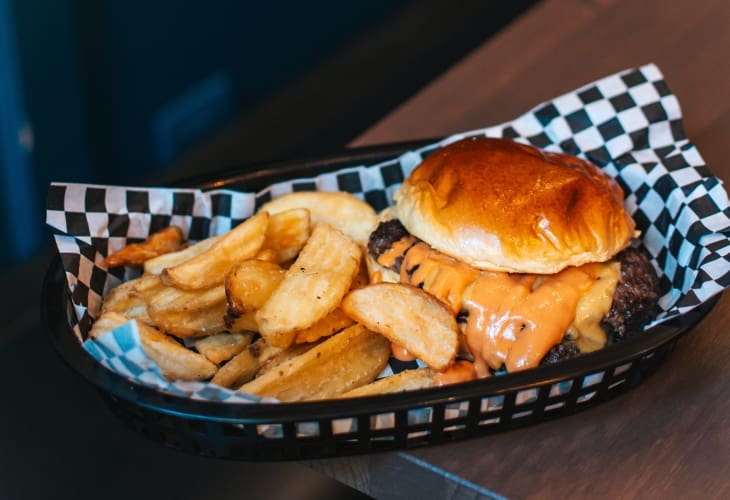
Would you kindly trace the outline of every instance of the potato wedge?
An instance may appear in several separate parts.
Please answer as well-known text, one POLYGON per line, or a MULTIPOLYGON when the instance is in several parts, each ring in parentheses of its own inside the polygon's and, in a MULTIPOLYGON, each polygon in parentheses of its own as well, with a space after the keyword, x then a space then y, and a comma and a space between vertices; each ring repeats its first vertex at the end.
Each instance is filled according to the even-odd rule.
POLYGON ((258 377, 268 372, 276 369, 284 363, 289 361, 296 357, 301 355, 313 348, 317 344, 311 343, 313 344, 294 344, 287 348, 270 348, 260 352, 259 360, 260 366, 259 372, 255 375, 258 377))
POLYGON ((308 328, 297 332, 294 343, 296 344, 307 343, 311 343, 317 341, 322 338, 330 336, 347 327, 355 323, 352 319, 348 316, 338 307, 326 316, 308 328))
POLYGON ((247 312, 260 309, 283 279, 286 271, 276 263, 255 259, 243 261, 233 266, 227 274, 224 283, 226 298, 230 315, 234 318, 247 312))
POLYGON ((222 284, 208 289, 196 291, 184 290, 174 287, 164 287, 148 299, 148 314, 152 324, 165 332, 180 338, 201 337, 219 333, 227 329, 225 322, 225 316, 227 309, 225 290, 222 284))
POLYGON ((100 316, 95 322, 90 331, 91 338, 97 339, 102 335, 130 321, 136 321, 141 345, 146 354, 158 365, 163 376, 169 380, 206 380, 212 377, 217 369, 216 365, 201 355, 183 346, 173 339, 155 328, 135 319, 129 319, 118 313, 108 312, 100 316))
POLYGON ((183 242, 183 237, 182 230, 176 226, 169 226, 150 235, 144 242, 138 243, 130 243, 119 250, 110 254, 102 261, 102 265, 108 267, 131 266, 138 266, 142 265, 149 259, 178 250, 183 242))
POLYGON ((371 382, 386 366, 390 352, 389 341, 380 335, 369 331, 361 325, 354 325, 327 339, 303 354, 281 364, 274 370, 270 371, 241 386, 238 391, 264 396, 274 397, 282 401, 296 401, 332 398, 342 393, 371 382))
POLYGON ((278 256, 277 251, 271 248, 263 248, 259 250, 253 258, 257 260, 272 262, 278 262, 278 256))
POLYGON ((259 360, 253 355, 249 349, 244 349, 223 365, 218 370, 211 380, 212 383, 220 386, 234 389, 251 380, 255 375, 259 369, 259 360))
POLYGON ((344 233, 363 246, 367 243, 368 237, 378 222, 378 216, 370 205, 353 194, 345 192, 301 191, 286 194, 278 197, 264 204, 261 209, 273 214, 296 208, 306 208, 310 213, 312 224, 321 223, 327 223, 344 233))
POLYGON ((132 319, 114 311, 110 311, 101 314, 94 322, 89 331, 89 338, 97 340, 102 336, 120 326, 132 320, 132 319))
POLYGON ((173 339, 155 328, 137 321, 139 330, 141 343, 144 350, 157 364, 165 378, 169 380, 206 380, 211 378, 217 370, 217 366, 203 356, 183 346, 173 339))
POLYGON ((152 322, 149 316, 148 307, 149 301, 153 298, 158 291, 164 289, 164 285, 160 282, 159 276, 143 274, 139 277, 123 283, 113 289, 107 294, 102 303, 101 313, 114 312, 121 314, 128 318, 136 318, 148 323, 152 322))
POLYGON ((253 336, 252 332, 243 333, 239 332, 233 333, 227 332, 223 332, 198 339, 194 342, 194 346, 197 351, 212 362, 219 364, 232 358, 239 353, 247 348, 251 343, 253 336))
POLYGON ((219 333, 228 330, 225 320, 227 309, 225 299, 218 304, 202 309, 195 307, 188 309, 173 309, 169 308, 149 309, 149 314, 152 324, 163 331, 179 338, 192 338, 203 337, 219 333))
POLYGON ((353 290, 344 298, 341 306, 345 313, 371 330, 380 333, 392 341, 403 346, 411 353, 437 372, 447 368, 455 359, 459 345, 459 337, 460 331, 454 316, 444 303, 419 288, 409 285, 383 282, 353 290))
POLYGON ((199 241, 174 252, 163 254, 145 261, 143 268, 145 274, 151 274, 160 275, 163 269, 177 265, 205 252, 213 246, 221 237, 221 235, 217 235, 199 241))
POLYGON ((260 250, 264 242, 269 216, 268 212, 259 212, 221 236, 208 250, 182 263, 164 269, 161 274, 164 283, 188 290, 197 290, 207 288, 223 283, 226 275, 231 266, 242 260, 251 258, 260 250))
POLYGON ((295 208, 271 214, 265 237, 264 249, 272 250, 277 256, 272 260, 281 264, 289 262, 293 260, 301 250, 309 237, 311 232, 310 213, 308 209, 304 208, 295 208))
POLYGON ((256 311, 250 311, 234 317, 230 315, 230 310, 227 308, 224 318, 224 322, 228 330, 232 332, 258 332, 259 328, 255 318, 256 311))
POLYGON ((226 302, 226 292, 223 284, 219 284, 207 289, 195 290, 186 290, 171 286, 165 286, 156 289, 154 294, 150 294, 148 298, 148 307, 151 313, 162 311, 196 311, 210 308, 226 302))
POLYGON ((342 394, 337 397, 342 398, 347 398, 376 395, 414 390, 432 387, 435 385, 433 377, 435 373, 431 369, 426 367, 407 370, 385 377, 381 378, 370 383, 342 394))
POLYGON ((292 344, 297 332, 311 326, 334 310, 350 287, 355 276, 359 272, 362 250, 353 240, 331 226, 324 224, 316 224, 310 237, 295 261, 287 271, 282 281, 255 315, 260 334, 272 345, 286 347, 292 344))

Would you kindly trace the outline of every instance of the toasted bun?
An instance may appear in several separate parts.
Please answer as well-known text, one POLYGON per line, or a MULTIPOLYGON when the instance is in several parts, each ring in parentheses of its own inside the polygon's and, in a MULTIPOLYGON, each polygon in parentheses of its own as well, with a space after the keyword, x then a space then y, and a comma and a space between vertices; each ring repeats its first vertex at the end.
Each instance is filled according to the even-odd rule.
POLYGON ((410 233, 427 242, 436 249, 480 269, 527 273, 552 274, 566 267, 606 261, 628 245, 634 236, 635 224, 624 208, 622 190, 615 181, 591 163, 570 155, 547 152, 506 139, 470 138, 453 143, 430 154, 412 173, 395 194, 393 211, 410 233))

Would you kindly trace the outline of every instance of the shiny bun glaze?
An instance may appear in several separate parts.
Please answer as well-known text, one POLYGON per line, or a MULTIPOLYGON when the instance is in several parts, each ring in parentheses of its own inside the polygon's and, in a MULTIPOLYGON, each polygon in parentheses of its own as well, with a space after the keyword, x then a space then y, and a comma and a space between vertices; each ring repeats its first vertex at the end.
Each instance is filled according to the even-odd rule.
POLYGON ((509 140, 478 137, 459 140, 432 153, 414 170, 395 195, 394 213, 411 234, 429 243, 433 248, 480 269, 524 273, 553 274, 567 267, 608 260, 627 246, 635 235, 635 223, 623 207, 623 192, 615 181, 593 164, 574 156, 548 152, 509 140))

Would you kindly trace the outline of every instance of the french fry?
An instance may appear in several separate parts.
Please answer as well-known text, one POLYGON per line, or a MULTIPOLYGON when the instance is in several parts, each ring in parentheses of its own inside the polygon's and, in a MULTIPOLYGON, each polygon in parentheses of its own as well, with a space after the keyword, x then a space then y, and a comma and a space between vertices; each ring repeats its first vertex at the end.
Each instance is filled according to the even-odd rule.
POLYGON ((256 311, 250 311, 234 317, 230 314, 230 310, 228 308, 224 317, 224 322, 228 330, 232 332, 258 332, 259 328, 255 318, 256 311))
POLYGON ((132 319, 114 311, 109 311, 111 312, 102 313, 93 323, 89 331, 89 337, 96 340, 107 333, 124 324, 132 320, 132 319))
POLYGON ((252 332, 243 333, 239 332, 233 333, 227 332, 223 332, 198 339, 194 343, 195 349, 206 358, 214 363, 219 364, 225 361, 229 360, 249 346, 252 340, 253 336, 252 332))
POLYGON ((258 359, 261 365, 265 365, 270 364, 271 361, 289 348, 283 348, 274 346, 266 342, 264 338, 260 337, 250 345, 249 349, 254 356, 258 359))
POLYGON ((264 248, 268 250, 272 250, 275 254, 274 262, 281 264, 289 262, 295 258, 305 244, 311 233, 310 214, 309 210, 305 208, 295 208, 271 214, 266 233, 264 248))
POLYGON ((146 353, 156 362, 165 378, 169 380, 206 380, 211 378, 215 373, 217 369, 216 365, 201 355, 183 346, 170 337, 155 328, 138 321, 141 344, 146 353))
POLYGON ((213 246, 221 237, 221 235, 216 235, 199 241, 177 251, 161 255, 157 257, 145 261, 143 268, 145 274, 153 274, 158 275, 162 273, 163 269, 177 265, 205 252, 213 246))
POLYGON ((139 277, 123 283, 113 289, 107 294, 102 303, 101 313, 114 312, 121 314, 128 318, 137 318, 147 323, 151 322, 148 311, 148 305, 149 301, 156 293, 164 288, 158 276, 144 274, 139 277))
POLYGON ((294 344, 287 348, 269 348, 259 352, 260 354, 259 358, 260 368, 256 376, 260 376, 270 371, 277 369, 284 363, 289 361, 294 358, 303 354, 313 348, 317 344, 294 344))
POLYGON ((370 234, 378 222, 378 216, 370 205, 353 194, 344 192, 301 191, 286 194, 278 197, 264 204, 261 208, 273 215, 294 208, 306 208, 310 213, 312 224, 321 223, 326 223, 334 227, 350 237, 361 245, 365 245, 370 234))
POLYGON ((155 290, 155 294, 148 297, 148 307, 151 312, 166 311, 196 311, 213 307, 226 302, 226 293, 224 285, 220 284, 207 289, 197 290, 188 290, 182 289, 172 286, 164 286, 155 290))
POLYGON ((154 308, 148 309, 151 322, 161 330, 179 338, 193 338, 202 337, 219 333, 228 330, 225 321, 227 306, 225 300, 208 308, 201 309, 196 307, 190 309, 154 308))
POLYGON ((260 338, 219 368, 211 382, 229 388, 237 388, 252 379, 256 376, 274 368, 283 362, 305 352, 312 346, 297 346, 285 349, 271 346, 266 343, 264 339, 260 338))
POLYGON ((240 387, 239 391, 258 395, 275 397, 281 401, 296 401, 331 398, 372 381, 386 366, 390 352, 389 341, 380 335, 369 331, 361 325, 354 325, 332 336, 303 354, 278 365, 277 369, 271 370, 240 387))
POLYGON ((212 377, 217 369, 216 365, 201 355, 181 345, 176 341, 155 328, 135 319, 130 319, 120 314, 113 312, 108 312, 100 316, 95 322, 90 331, 90 337, 97 339, 102 335, 130 321, 136 321, 141 345, 146 354, 156 363, 164 377, 169 380, 206 380, 212 377))
POLYGON ((161 274, 164 282, 187 290, 196 290, 208 288, 223 283, 226 274, 232 265, 240 261, 253 257, 261 248, 264 242, 269 218, 269 214, 264 211, 256 214, 224 234, 206 251, 190 259, 171 267, 165 268, 161 274))
POLYGON ((337 396, 340 398, 349 398, 401 392, 433 387, 435 384, 433 378, 435 373, 429 367, 405 370, 396 374, 381 378, 370 383, 337 396))
POLYGON ((332 335, 345 328, 354 324, 354 321, 348 316, 338 307, 326 316, 308 328, 297 332, 294 342, 296 344, 315 342, 322 338, 332 335))
POLYGON ((131 243, 106 257, 101 264, 108 267, 131 266, 138 266, 143 264, 149 259, 178 250, 182 244, 183 238, 182 232, 180 228, 175 226, 169 226, 150 235, 144 242, 138 243, 131 243))
POLYGON ((334 310, 350 287, 353 280, 359 269, 362 252, 361 248, 351 239, 327 224, 316 224, 310 237, 295 261, 286 272, 282 281, 256 314, 256 320, 261 334, 270 344, 281 347, 287 347, 293 342, 297 331, 308 328, 334 310))
POLYGON ((254 257, 254 259, 259 260, 271 262, 278 262, 278 256, 277 251, 271 248, 263 248, 258 251, 254 257))
POLYGON ((224 281, 224 288, 230 314, 234 318, 247 312, 260 309, 283 279, 286 272, 277 263, 254 259, 243 261, 233 266, 227 274, 224 281))
POLYGON ((152 324, 166 332, 180 338, 200 337, 219 333, 227 329, 225 322, 225 316, 227 309, 225 290, 224 285, 217 285, 208 289, 196 291, 184 290, 169 286, 164 287, 148 299, 148 314, 152 324))
POLYGON ((259 360, 253 355, 249 349, 244 349, 222 366, 218 370, 211 380, 212 383, 223 387, 232 388, 236 388, 252 379, 259 369, 259 360))
POLYGON ((425 362, 428 366, 437 371, 445 370, 455 359, 459 345, 460 332, 455 318, 445 304, 419 288, 409 285, 382 282, 351 291, 343 300, 341 306, 345 313, 371 330, 380 333, 392 341, 403 346, 411 353, 425 362))

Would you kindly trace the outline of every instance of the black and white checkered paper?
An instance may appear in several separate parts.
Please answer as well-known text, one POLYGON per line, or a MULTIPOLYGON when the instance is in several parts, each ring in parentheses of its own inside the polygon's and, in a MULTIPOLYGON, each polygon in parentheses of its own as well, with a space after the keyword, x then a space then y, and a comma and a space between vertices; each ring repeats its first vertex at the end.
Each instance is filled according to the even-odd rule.
MULTIPOLYGON (((660 302, 662 311, 656 323, 686 313, 720 292, 730 284, 730 212, 728 197, 721 181, 712 175, 697 150, 684 133, 680 106, 655 65, 650 64, 611 75, 539 105, 511 122, 457 134, 375 165, 357 165, 314 177, 278 183, 256 193, 210 190, 148 188, 52 183, 47 200, 47 222, 55 231, 55 239, 66 273, 71 299, 70 326, 87 351, 103 365, 137 382, 191 398, 238 402, 260 401, 256 397, 238 393, 206 383, 173 383, 166 381, 140 347, 138 334, 131 323, 94 342, 85 337, 107 291, 133 276, 133 270, 105 269, 99 265, 104 256, 130 242, 141 241, 153 232, 173 224, 182 227, 188 239, 197 240, 226 231, 251 215, 262 203, 278 195, 297 190, 349 191, 371 203, 378 210, 387 206, 400 183, 427 154, 445 145, 468 136, 507 137, 552 151, 561 151, 588 159, 616 178, 626 193, 626 206, 636 221, 642 241, 662 279, 664 293, 660 302)), ((403 368, 394 361, 384 374, 403 368)))

